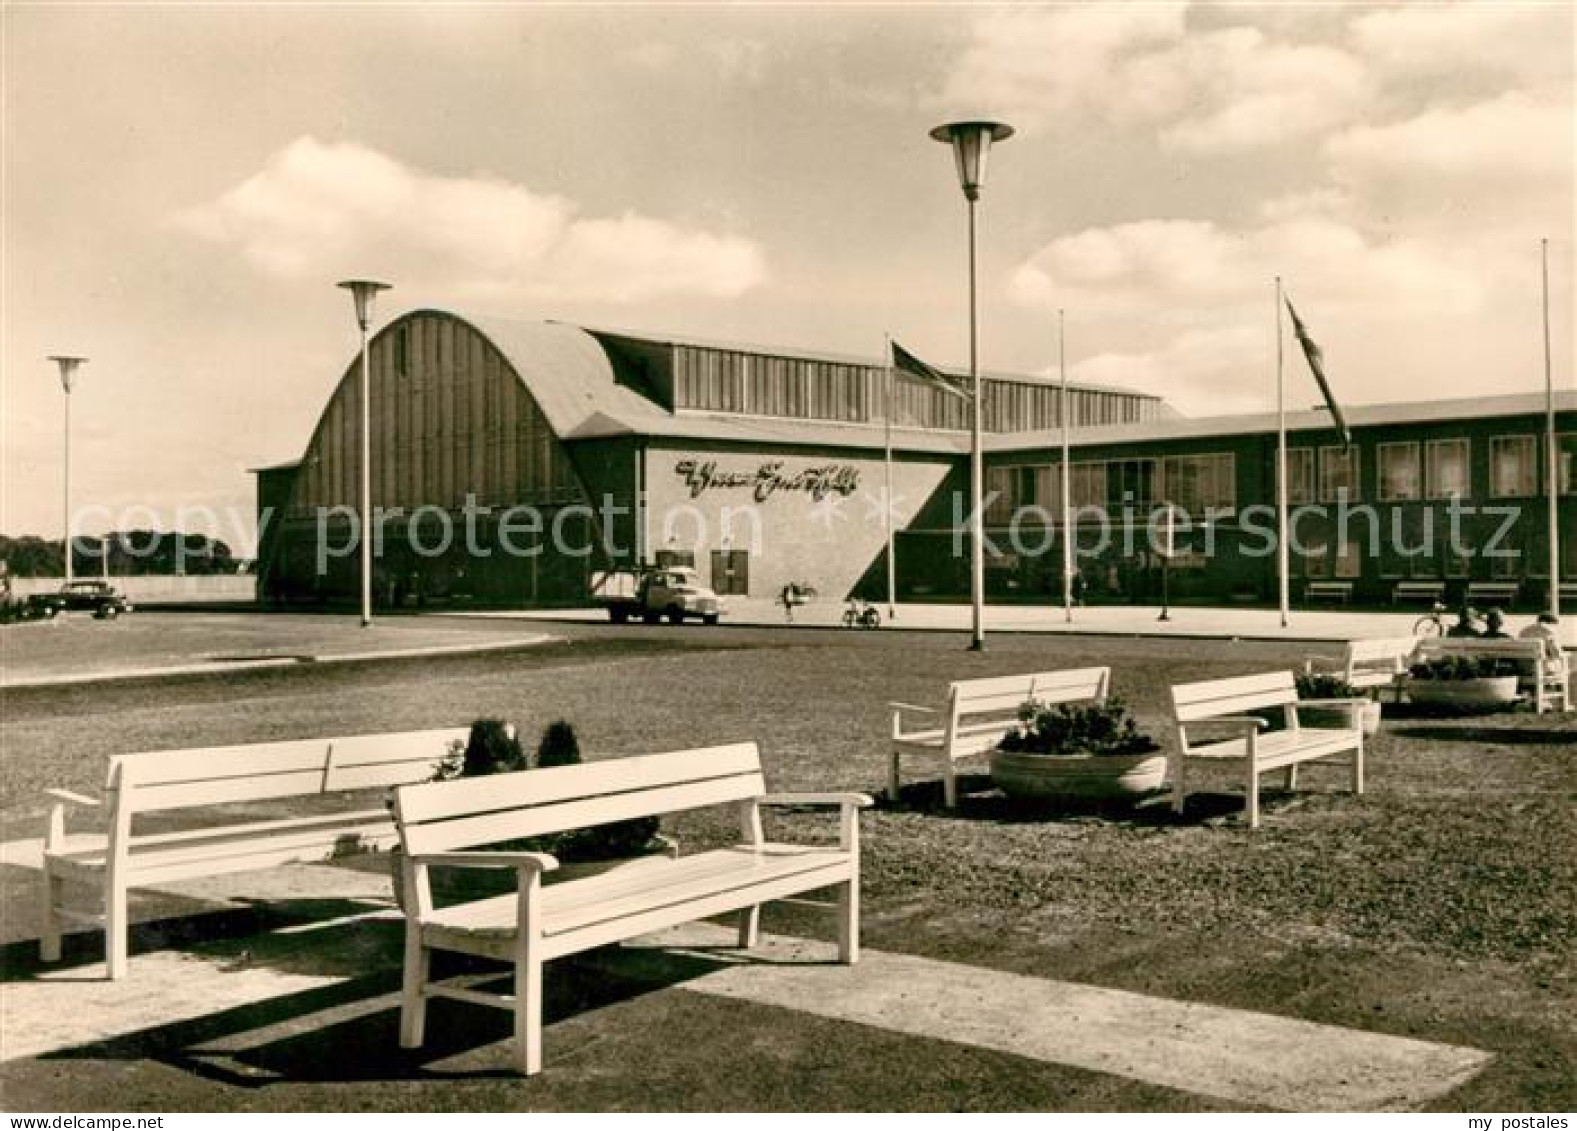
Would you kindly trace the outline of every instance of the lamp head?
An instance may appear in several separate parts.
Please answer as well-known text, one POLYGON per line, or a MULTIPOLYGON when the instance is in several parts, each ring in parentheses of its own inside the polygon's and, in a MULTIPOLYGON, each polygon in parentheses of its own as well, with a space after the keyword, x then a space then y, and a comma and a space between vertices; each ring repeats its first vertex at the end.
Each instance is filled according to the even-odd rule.
POLYGON ((933 139, 952 146, 960 182, 966 198, 971 201, 978 200, 986 169, 986 157, 992 142, 1005 140, 1013 135, 1013 128, 1003 123, 988 121, 960 121, 939 126, 929 132, 933 139))
POLYGON ((74 374, 77 368, 89 359, 83 357, 56 355, 52 355, 48 358, 58 364, 63 389, 67 394, 71 394, 74 374))
POLYGON ((340 282, 338 286, 351 291, 354 302, 357 321, 361 330, 367 330, 371 322, 375 296, 381 291, 391 289, 389 284, 368 280, 348 280, 340 282))

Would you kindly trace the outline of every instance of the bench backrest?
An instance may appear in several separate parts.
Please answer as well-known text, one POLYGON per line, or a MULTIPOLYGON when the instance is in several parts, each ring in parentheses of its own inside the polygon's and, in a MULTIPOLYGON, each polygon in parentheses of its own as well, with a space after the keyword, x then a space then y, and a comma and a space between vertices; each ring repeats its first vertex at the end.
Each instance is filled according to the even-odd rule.
POLYGON ((948 687, 948 742, 952 743, 982 732, 995 732, 1015 721, 1025 700, 1038 699, 1044 704, 1070 704, 1084 700, 1104 703, 1112 682, 1112 669, 1108 667, 1070 667, 1059 672, 1031 672, 1027 675, 1001 675, 983 680, 960 680, 948 687))
POLYGON ((138 812, 175 809, 392 786, 430 779, 454 740, 466 741, 468 727, 298 740, 111 756, 106 787, 120 812, 138 812))
POLYGON ((1537 660, 1545 655, 1545 641, 1530 638, 1488 639, 1469 637, 1441 637, 1420 639, 1415 658, 1425 661, 1448 656, 1463 656, 1478 658, 1537 660))
POLYGON ((1407 661, 1417 648, 1418 638, 1410 636, 1350 641, 1347 646, 1346 663, 1348 674, 1361 669, 1370 670, 1378 668, 1399 671, 1404 669, 1407 661))
POLYGON ((1298 698, 1294 675, 1290 670, 1197 682, 1172 686, 1171 691, 1175 720, 1180 724, 1295 703, 1298 698))
POLYGON ((760 797, 766 790, 757 747, 754 742, 632 757, 474 778, 403 786, 395 790, 395 816, 406 852, 416 854, 471 848, 507 840, 588 827, 638 817, 663 814, 760 797))

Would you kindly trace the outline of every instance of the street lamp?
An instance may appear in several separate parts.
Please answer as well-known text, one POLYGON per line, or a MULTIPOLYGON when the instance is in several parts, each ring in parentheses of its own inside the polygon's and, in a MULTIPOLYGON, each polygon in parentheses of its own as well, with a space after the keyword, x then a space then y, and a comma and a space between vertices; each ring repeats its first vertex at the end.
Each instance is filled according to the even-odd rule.
POLYGON ((65 580, 69 585, 74 575, 73 565, 71 517, 70 466, 71 396, 74 375, 77 368, 88 360, 84 357, 57 355, 52 355, 48 358, 57 364, 64 393, 64 465, 63 488, 64 536, 63 540, 65 580))
POLYGON ((973 409, 972 420, 970 485, 971 489, 971 540, 972 650, 982 650, 984 646, 983 610, 984 606, 983 527, 982 509, 983 487, 982 426, 983 403, 978 361, 978 313, 976 271, 976 206, 986 167, 986 157, 992 142, 1005 140, 1014 134, 1011 126, 991 121, 963 121, 942 125, 929 132, 933 139, 951 146, 954 152, 960 183, 967 202, 969 283, 969 353, 973 409))
POLYGON ((346 280, 337 285, 352 292, 360 337, 360 370, 359 389, 360 485, 359 516, 361 625, 365 628, 372 624, 371 606, 372 568, 370 442, 370 390, 368 332, 371 321, 375 296, 381 291, 390 289, 389 284, 366 280, 346 280))

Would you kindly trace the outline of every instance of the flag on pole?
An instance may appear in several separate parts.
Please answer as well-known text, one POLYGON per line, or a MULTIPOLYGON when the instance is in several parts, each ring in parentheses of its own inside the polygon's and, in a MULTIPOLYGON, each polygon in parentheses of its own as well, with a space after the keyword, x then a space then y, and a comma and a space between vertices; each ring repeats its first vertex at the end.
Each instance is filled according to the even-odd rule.
POLYGON ((970 399, 970 394, 960 387, 958 380, 934 368, 902 348, 897 342, 891 342, 893 364, 895 368, 934 385, 949 394, 966 400, 970 399))
POLYGON ((1286 302, 1293 323, 1294 333, 1302 349, 1308 365, 1318 384, 1345 446, 1351 447, 1351 433, 1340 408, 1334 397, 1323 369, 1323 354, 1320 348, 1309 335, 1305 326, 1297 314, 1289 298, 1286 302))

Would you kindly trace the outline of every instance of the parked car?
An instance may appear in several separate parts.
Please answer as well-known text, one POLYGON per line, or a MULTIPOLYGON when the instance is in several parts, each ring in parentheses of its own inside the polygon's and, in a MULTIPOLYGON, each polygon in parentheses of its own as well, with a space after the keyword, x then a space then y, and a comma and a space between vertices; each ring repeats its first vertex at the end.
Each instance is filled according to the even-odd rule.
POLYGON ((29 597, 25 608, 28 616, 36 618, 51 618, 62 612, 77 611, 91 612, 96 619, 113 619, 123 613, 132 611, 133 607, 113 586, 103 581, 74 581, 63 585, 57 592, 36 594, 29 597))
POLYGON ((714 591, 703 583, 694 569, 687 567, 661 567, 638 574, 632 571, 618 570, 593 574, 591 589, 593 600, 607 608, 611 620, 619 624, 637 616, 646 623, 654 623, 664 617, 676 625, 686 619, 698 619, 709 626, 717 623, 722 611, 722 603, 714 591))

